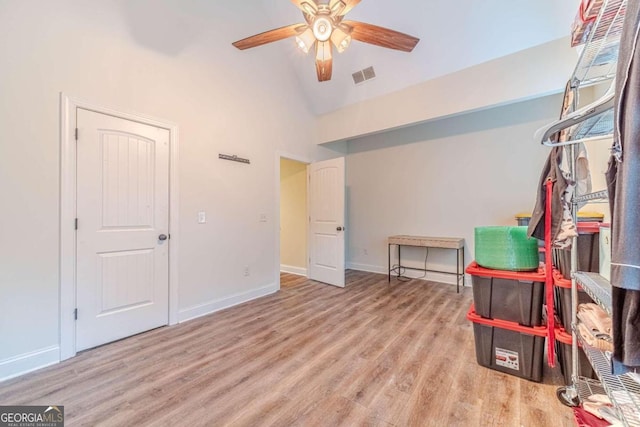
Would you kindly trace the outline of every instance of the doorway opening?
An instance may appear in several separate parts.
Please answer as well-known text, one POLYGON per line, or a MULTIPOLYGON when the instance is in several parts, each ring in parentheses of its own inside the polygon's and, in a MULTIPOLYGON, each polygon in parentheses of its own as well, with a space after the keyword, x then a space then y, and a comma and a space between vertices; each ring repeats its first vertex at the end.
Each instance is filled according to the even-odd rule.
POLYGON ((307 276, 308 252, 308 213, 307 198, 308 192, 307 163, 282 157, 280 158, 280 264, 279 268, 281 272, 303 276, 307 276))

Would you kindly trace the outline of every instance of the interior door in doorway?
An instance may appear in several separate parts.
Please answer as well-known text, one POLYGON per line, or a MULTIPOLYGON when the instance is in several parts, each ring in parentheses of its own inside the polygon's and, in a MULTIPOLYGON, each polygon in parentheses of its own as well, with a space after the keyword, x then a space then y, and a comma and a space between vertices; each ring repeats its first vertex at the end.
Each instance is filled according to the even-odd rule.
POLYGON ((77 112, 77 224, 76 287, 77 299, 76 350, 80 351, 168 324, 168 259, 169 165, 169 130, 79 108, 77 112))
POLYGON ((309 165, 309 259, 308 278, 340 287, 345 287, 345 167, 344 158, 338 158, 309 165))

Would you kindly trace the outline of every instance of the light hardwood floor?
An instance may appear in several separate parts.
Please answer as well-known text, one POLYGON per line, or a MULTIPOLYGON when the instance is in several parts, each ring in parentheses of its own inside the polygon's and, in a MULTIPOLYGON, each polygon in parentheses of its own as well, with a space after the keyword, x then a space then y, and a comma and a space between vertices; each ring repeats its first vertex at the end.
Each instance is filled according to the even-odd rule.
POLYGON ((559 368, 545 371, 545 383, 537 384, 476 365, 472 325, 464 317, 472 299, 469 287, 456 294, 454 286, 418 281, 388 283, 385 275, 348 271, 346 289, 336 288, 283 273, 281 292, 173 327, 162 328, 81 353, 69 361, 0 384, 0 405, 21 404, 64 405, 68 426, 80 425, 271 426, 573 426, 571 411, 556 400, 555 389, 561 383, 559 368))

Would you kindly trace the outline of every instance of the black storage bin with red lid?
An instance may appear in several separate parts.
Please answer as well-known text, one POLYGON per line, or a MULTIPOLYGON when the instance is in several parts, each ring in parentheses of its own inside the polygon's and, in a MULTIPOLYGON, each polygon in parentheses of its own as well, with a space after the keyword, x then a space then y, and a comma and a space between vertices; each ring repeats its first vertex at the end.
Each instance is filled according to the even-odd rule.
MULTIPOLYGON (((588 272, 599 272, 599 230, 602 222, 578 222, 578 249, 577 270, 588 272)), ((553 249, 554 264, 560 271, 565 279, 571 279, 571 249, 553 249)))
POLYGON ((542 324, 542 309, 544 298, 544 291, 545 273, 542 267, 535 272, 517 272, 489 269, 478 266, 476 262, 472 262, 466 269, 466 273, 472 276, 473 295, 475 311, 480 317, 510 321, 526 326, 538 326, 542 324))
POLYGON ((487 319, 477 314, 472 305, 467 315, 467 319, 473 322, 476 355, 477 363, 482 366, 529 380, 538 382, 542 380, 545 339, 547 332, 546 328, 542 326, 534 327, 527 327, 509 321, 487 319))

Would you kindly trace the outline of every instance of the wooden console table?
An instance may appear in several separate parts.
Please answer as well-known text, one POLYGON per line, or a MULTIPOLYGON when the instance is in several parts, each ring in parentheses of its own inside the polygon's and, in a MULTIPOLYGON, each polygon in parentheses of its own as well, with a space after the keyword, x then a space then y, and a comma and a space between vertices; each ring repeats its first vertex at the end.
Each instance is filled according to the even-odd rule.
POLYGON ((398 276, 399 278, 401 268, 426 272, 433 272, 456 275, 456 289, 459 294, 460 279, 464 284, 464 238, 434 237, 417 236, 403 235, 396 235, 388 237, 388 282, 391 282, 391 274, 393 270, 391 263, 391 245, 397 246, 398 256, 398 276), (446 249, 456 250, 456 271, 454 272, 419 268, 402 266, 401 261, 401 246, 408 246, 429 248, 446 249))

